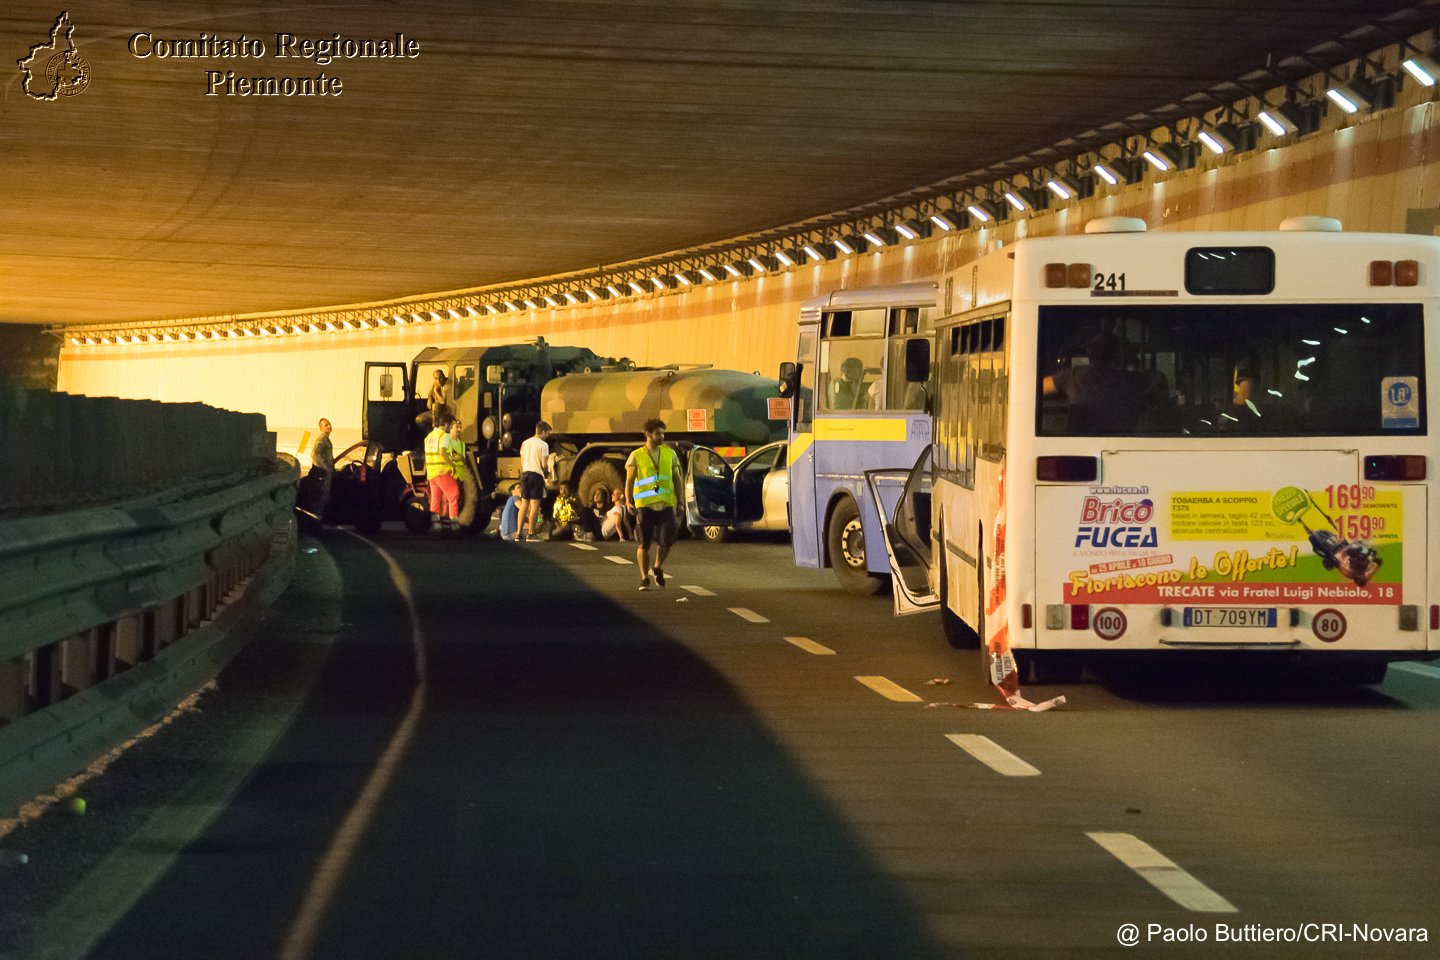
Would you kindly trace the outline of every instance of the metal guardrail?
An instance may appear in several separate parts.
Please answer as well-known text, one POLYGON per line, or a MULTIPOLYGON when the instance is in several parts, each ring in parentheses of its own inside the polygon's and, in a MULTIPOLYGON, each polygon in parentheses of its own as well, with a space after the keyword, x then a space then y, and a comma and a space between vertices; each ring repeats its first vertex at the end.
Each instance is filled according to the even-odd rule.
POLYGON ((277 462, 265 475, 242 474, 145 500, 54 515, 0 521, 0 813, 80 769, 114 745, 133 735, 215 674, 239 645, 231 642, 236 628, 256 618, 288 584, 295 551, 293 508, 298 472, 292 464, 277 462))
POLYGON ((0 510, 13 512, 41 508, 74 509, 80 505, 132 497, 247 469, 257 456, 274 456, 273 439, 267 434, 264 416, 223 410, 196 403, 163 403, 0 387, 0 510))

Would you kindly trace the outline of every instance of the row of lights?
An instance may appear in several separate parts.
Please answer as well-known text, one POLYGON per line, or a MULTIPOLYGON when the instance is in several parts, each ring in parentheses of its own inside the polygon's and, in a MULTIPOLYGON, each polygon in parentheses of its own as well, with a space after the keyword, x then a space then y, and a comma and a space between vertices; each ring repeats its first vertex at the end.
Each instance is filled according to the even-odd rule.
MULTIPOLYGON (((96 336, 69 336, 71 345, 166 343, 225 340, 362 330, 507 314, 683 290, 699 285, 762 275, 927 238, 937 230, 949 232, 997 223, 1010 215, 1046 209, 1052 197, 1063 203, 1091 197, 1100 182, 1112 187, 1142 182, 1148 170, 1163 174, 1194 167, 1202 149, 1216 156, 1257 149, 1260 127, 1276 138, 1313 133, 1320 128, 1324 104, 1319 97, 1304 102, 1291 97, 1274 106, 1261 97, 1253 118, 1242 118, 1233 107, 1223 109, 1226 120, 1196 118, 1188 137, 1173 123, 1168 141, 1156 141, 1149 133, 1133 135, 1112 158, 1093 150, 1088 167, 1078 160, 1068 171, 1040 168, 1014 178, 940 197, 904 209, 806 233, 766 248, 747 247, 699 260, 693 258, 685 269, 634 270, 577 283, 501 291, 495 298, 442 309, 216 329, 158 333, 107 332, 96 336)), ((1325 72, 1323 98, 1348 114, 1393 106, 1400 74, 1376 74, 1366 81, 1358 65, 1346 81, 1325 72)), ((1440 68, 1432 57, 1404 43, 1401 69, 1418 85, 1435 87, 1440 68)))

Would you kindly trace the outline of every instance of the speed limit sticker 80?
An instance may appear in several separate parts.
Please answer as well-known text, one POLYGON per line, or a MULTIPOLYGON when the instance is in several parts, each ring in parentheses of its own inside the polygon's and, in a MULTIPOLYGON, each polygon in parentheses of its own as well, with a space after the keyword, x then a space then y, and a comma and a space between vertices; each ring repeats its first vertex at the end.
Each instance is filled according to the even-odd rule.
POLYGON ((1323 642, 1332 643, 1341 639, 1345 634, 1347 627, 1347 622, 1344 616, 1338 609, 1328 608, 1315 613, 1312 623, 1312 630, 1316 637, 1323 642))

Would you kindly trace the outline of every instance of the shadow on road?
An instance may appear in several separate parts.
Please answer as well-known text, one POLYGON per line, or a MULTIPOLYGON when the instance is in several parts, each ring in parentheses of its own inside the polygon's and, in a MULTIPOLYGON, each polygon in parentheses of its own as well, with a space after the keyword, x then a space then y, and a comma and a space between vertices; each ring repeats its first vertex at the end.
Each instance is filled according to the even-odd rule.
MULTIPOLYGON (((317 940, 315 957, 656 958, 923 958, 937 955, 913 909, 726 681, 695 655, 526 546, 486 541, 438 543, 401 536, 381 537, 413 582, 429 649, 428 705, 416 736, 344 876, 317 940)), ((358 541, 328 534, 324 541, 344 572, 343 635, 297 720, 227 810, 99 948, 96 957, 188 956, 251 958, 273 955, 316 864, 409 703, 413 671, 408 622, 379 556, 358 541)))

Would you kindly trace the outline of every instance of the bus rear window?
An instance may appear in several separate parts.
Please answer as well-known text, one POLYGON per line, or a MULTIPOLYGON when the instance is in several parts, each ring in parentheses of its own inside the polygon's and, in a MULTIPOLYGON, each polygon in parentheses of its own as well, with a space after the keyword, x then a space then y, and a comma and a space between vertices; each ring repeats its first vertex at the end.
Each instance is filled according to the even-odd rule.
POLYGON ((1341 436, 1422 435, 1427 433, 1422 312, 1419 304, 1209 304, 1166 306, 1056 306, 1039 308, 1038 436, 1341 436))

